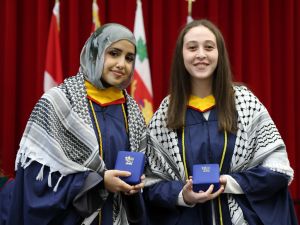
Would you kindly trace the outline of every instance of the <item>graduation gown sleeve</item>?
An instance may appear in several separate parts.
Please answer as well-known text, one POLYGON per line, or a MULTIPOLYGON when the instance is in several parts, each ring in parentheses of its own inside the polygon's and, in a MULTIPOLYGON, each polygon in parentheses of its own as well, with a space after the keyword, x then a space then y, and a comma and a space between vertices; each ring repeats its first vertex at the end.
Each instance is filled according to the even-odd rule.
POLYGON ((81 202, 89 202, 93 197, 93 204, 87 203, 87 205, 100 204, 101 200, 101 196, 95 190, 101 188, 101 179, 100 175, 97 180, 92 183, 91 182, 88 188, 85 182, 89 180, 90 171, 76 173, 63 177, 60 182, 56 191, 53 190, 53 186, 49 187, 47 178, 51 179, 51 184, 56 184, 60 177, 60 173, 53 173, 49 177, 49 168, 45 165, 44 172, 44 179, 40 181, 35 179, 42 165, 36 162, 33 162, 26 168, 19 167, 14 184, 11 190, 11 194, 10 205, 6 206, 9 208, 6 225, 24 224, 37 225, 53 225, 51 224, 71 225, 80 224, 83 220, 84 216, 95 210, 95 209, 88 208, 79 210, 77 206, 73 204, 73 200, 76 199, 81 202))
POLYGON ((235 197, 243 211, 244 216, 248 223, 258 225, 258 224, 283 225, 281 224, 290 225, 294 225, 298 224, 296 218, 292 201, 288 189, 288 176, 281 173, 272 171, 269 169, 262 166, 258 166, 242 172, 230 174, 239 184, 244 191, 244 195, 235 195, 235 197))

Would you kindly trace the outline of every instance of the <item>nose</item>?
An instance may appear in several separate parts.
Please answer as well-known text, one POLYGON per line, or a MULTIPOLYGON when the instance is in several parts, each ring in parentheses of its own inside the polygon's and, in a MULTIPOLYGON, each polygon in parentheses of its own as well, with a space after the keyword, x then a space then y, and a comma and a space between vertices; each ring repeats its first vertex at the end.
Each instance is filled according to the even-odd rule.
POLYGON ((205 50, 203 48, 199 48, 199 49, 196 54, 196 58, 203 59, 207 58, 206 57, 205 50))
POLYGON ((122 69, 125 67, 125 58, 124 57, 120 57, 117 62, 116 67, 121 70, 122 69))

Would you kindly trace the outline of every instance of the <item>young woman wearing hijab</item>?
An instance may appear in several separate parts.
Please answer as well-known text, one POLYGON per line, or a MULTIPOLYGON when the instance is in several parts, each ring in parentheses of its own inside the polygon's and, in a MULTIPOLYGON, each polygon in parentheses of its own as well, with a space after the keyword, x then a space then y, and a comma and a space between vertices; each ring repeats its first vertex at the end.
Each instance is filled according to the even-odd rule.
POLYGON ((165 98, 154 115, 149 125, 147 156, 149 163, 146 172, 144 195, 149 218, 152 225, 227 225, 231 224, 238 225, 293 225, 297 224, 292 201, 288 192, 288 186, 293 178, 293 172, 288 159, 285 145, 278 131, 267 110, 252 92, 244 86, 234 84, 232 80, 229 61, 223 37, 218 28, 208 20, 196 20, 186 25, 178 37, 171 70, 170 95, 165 98), (219 164, 220 170, 220 188, 213 192, 213 184, 207 189, 193 192, 193 166, 199 164, 219 164))
POLYGON ((125 150, 144 152, 146 145, 146 129, 143 117, 136 103, 127 93, 125 89, 130 82, 133 74, 135 61, 136 47, 134 35, 124 26, 117 24, 106 24, 94 32, 89 38, 83 48, 80 57, 80 69, 78 74, 67 79, 57 87, 51 89, 43 95, 34 108, 29 119, 21 141, 16 160, 16 176, 10 196, 11 200, 6 209, 2 209, 0 224, 13 225, 19 224, 34 225, 57 225, 91 224, 111 225, 138 224, 145 216, 143 210, 143 203, 140 191, 144 184, 143 177, 140 184, 130 185, 118 178, 129 176, 130 172, 114 170, 115 161, 118 151, 125 150))

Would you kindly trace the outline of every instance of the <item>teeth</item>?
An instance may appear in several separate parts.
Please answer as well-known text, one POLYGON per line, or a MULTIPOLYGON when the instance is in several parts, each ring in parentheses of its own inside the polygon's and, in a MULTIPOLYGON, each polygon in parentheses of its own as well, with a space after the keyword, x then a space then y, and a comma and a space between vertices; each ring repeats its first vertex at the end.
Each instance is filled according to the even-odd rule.
POLYGON ((197 67, 201 69, 204 68, 208 67, 207 66, 206 64, 198 64, 197 67))

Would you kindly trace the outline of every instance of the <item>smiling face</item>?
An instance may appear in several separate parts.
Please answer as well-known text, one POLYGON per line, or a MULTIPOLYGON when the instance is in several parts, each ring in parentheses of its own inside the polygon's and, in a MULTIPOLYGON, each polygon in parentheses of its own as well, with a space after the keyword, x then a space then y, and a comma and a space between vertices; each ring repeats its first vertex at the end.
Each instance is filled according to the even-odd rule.
POLYGON ((130 42, 126 40, 122 40, 115 42, 108 47, 105 52, 103 70, 101 79, 106 83, 111 86, 117 87, 124 82, 130 78, 133 69, 135 57, 135 46, 130 42))
POLYGON ((206 27, 202 25, 191 28, 184 37, 183 44, 183 56, 184 64, 191 77, 191 82, 195 81, 199 82, 201 80, 212 80, 212 76, 217 66, 218 62, 218 50, 215 35, 206 27))

